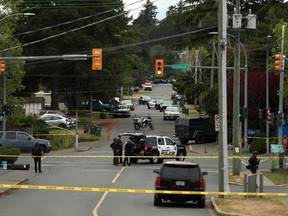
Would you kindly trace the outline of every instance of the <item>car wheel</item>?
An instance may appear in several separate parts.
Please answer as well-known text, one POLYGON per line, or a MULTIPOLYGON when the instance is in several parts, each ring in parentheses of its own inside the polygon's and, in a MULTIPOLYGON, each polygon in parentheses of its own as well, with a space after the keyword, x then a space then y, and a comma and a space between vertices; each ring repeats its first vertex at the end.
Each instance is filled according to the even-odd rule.
POLYGON ((66 125, 64 123, 60 123, 59 126, 59 127, 64 128, 66 128, 66 125))
POLYGON ((159 163, 159 153, 155 152, 154 151, 153 156, 154 157, 150 158, 150 162, 151 164, 155 164, 159 163))
POLYGON ((200 208, 205 208, 205 196, 202 196, 197 202, 197 206, 200 208))
POLYGON ((195 138, 195 142, 198 144, 201 144, 205 142, 205 135, 202 133, 198 133, 195 138))
POLYGON ((161 206, 162 204, 162 199, 155 194, 154 195, 154 206, 161 206))
POLYGON ((178 161, 184 161, 185 159, 186 153, 185 155, 184 151, 179 151, 177 155, 179 157, 175 159, 178 161))

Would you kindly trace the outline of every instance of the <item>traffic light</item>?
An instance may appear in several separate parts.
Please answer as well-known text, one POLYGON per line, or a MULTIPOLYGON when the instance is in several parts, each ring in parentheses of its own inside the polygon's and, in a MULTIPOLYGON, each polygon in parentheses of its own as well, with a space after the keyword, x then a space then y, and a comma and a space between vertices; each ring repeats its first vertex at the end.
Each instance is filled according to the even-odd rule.
POLYGON ((282 55, 278 53, 278 54, 275 55, 275 69, 276 71, 280 71, 281 69, 281 67, 282 55))
POLYGON ((9 114, 12 115, 14 114, 14 105, 10 105, 9 108, 9 114))
POLYGON ((7 115, 9 112, 9 105, 5 104, 3 105, 2 106, 1 114, 3 115, 7 115))
POLYGON ((92 70, 102 70, 102 49, 100 48, 93 48, 92 51, 92 70))
POLYGON ((262 119, 263 117, 263 109, 259 109, 258 115, 259 119, 262 119))
POLYGON ((164 60, 162 59, 156 59, 155 62, 155 77, 163 77, 164 75, 164 60))
POLYGON ((6 61, 2 60, 0 62, 0 73, 4 73, 5 71, 5 62, 6 61))

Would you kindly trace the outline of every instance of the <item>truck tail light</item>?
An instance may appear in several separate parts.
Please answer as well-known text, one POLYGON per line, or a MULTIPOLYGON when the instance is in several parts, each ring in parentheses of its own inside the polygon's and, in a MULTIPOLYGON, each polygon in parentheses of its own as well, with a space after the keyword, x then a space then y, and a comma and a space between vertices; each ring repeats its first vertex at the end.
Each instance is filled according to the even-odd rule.
POLYGON ((144 147, 144 152, 147 152, 149 148, 146 144, 144 147))
POLYGON ((205 180, 203 176, 201 176, 200 179, 200 188, 204 188, 205 186, 205 180))
POLYGON ((156 184, 157 186, 161 186, 161 176, 158 175, 156 180, 156 184))

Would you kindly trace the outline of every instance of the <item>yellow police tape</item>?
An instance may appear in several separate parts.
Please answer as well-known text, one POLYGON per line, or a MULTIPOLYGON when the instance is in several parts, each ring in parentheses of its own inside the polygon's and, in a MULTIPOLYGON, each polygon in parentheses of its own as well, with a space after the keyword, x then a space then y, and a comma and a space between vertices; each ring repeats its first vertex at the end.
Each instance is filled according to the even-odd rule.
MULTIPOLYGON (((167 156, 169 155, 161 156, 128 156, 122 155, 124 156, 103 155, 45 155, 45 158, 115 158, 125 157, 132 158, 141 158, 139 159, 145 158, 149 158, 176 159, 182 159, 180 158, 191 159, 216 159, 219 157, 217 156, 167 156)), ((31 158, 31 155, 0 155, 0 157, 5 157, 9 158, 10 157, 27 158, 31 158)), ((246 158, 250 158, 250 156, 228 156, 227 158, 231 159, 236 158, 241 159, 246 158)), ((259 158, 264 159, 264 161, 274 158, 280 158, 277 156, 264 156, 259 158)), ((284 156, 286 157, 281 157, 284 158, 288 158, 288 156, 284 156)), ((263 162, 263 160, 260 161, 263 162)))
POLYGON ((228 192, 208 191, 210 192, 204 191, 177 191, 163 190, 159 190, 135 189, 113 188, 104 188, 84 187, 62 186, 55 186, 33 185, 26 185, 4 184, 0 184, 0 188, 15 189, 20 189, 43 190, 66 191, 73 191, 96 192, 101 192, 124 193, 130 193, 159 194, 171 194, 194 195, 221 195, 244 196, 265 196, 284 197, 288 196, 288 193, 267 193, 245 192, 228 192))

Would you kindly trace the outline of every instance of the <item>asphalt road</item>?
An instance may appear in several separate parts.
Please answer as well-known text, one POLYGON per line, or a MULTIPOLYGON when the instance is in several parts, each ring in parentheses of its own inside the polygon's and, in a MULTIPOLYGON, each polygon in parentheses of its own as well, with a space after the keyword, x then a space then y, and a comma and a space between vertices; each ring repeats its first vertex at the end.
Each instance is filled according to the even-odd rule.
MULTIPOLYGON (((53 215, 70 216, 89 215, 110 216, 114 215, 141 216, 156 216, 179 215, 184 216, 193 215, 200 216, 215 215, 209 203, 210 196, 207 196, 207 207, 203 209, 197 208, 195 204, 191 203, 174 204, 170 203, 166 203, 160 207, 154 207, 153 202, 153 194, 123 193, 111 193, 71 191, 35 190, 26 190, 22 189, 12 192, 11 194, 0 197, 0 216, 49 216, 53 215)), ((154 183, 156 175, 152 171, 160 166, 151 164, 147 161, 141 161, 128 167, 116 166, 112 166, 112 158, 93 158, 92 156, 112 155, 109 145, 113 137, 116 137, 119 133, 134 131, 132 117, 128 118, 120 118, 119 123, 113 126, 111 133, 111 140, 96 148, 83 152, 76 152, 69 154, 76 157, 64 157, 47 158, 42 161, 44 172, 29 181, 29 185, 65 186, 78 187, 123 188, 136 189, 154 189, 154 183)), ((146 116, 149 112, 152 117, 155 130, 153 131, 147 128, 140 130, 147 134, 160 134, 167 135, 173 138, 174 128, 174 121, 163 121, 163 114, 157 110, 148 110, 146 105, 136 105, 135 114, 146 116)), ((207 191, 218 191, 217 159, 195 159, 194 161, 200 163, 201 167, 209 173, 206 177, 207 191)), ((171 85, 162 84, 154 87, 150 96, 160 98, 169 98, 172 91, 171 85)), ((196 145, 195 149, 203 150, 203 146, 196 145)), ((22 158, 22 162, 29 161, 31 164, 31 159, 22 158)), ((194 155, 190 153, 187 155, 194 155)))

